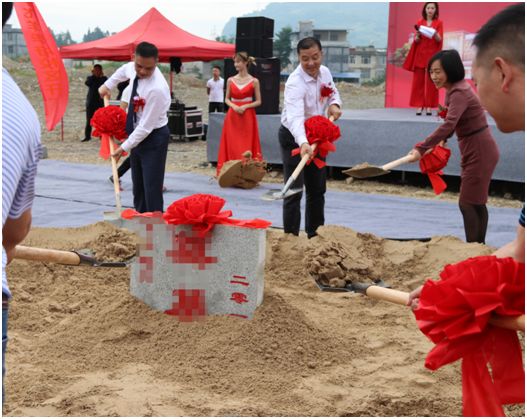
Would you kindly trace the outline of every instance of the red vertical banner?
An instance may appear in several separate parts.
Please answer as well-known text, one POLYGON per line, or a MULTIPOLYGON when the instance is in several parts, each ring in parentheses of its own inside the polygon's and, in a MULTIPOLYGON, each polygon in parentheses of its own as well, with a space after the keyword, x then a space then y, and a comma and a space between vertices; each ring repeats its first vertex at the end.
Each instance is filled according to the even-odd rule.
MULTIPOLYGON (((413 73, 403 69, 402 65, 408 53, 415 31, 414 25, 422 17, 421 13, 424 3, 406 2, 390 2, 389 13, 385 102, 385 107, 393 107, 404 108, 409 106, 412 77, 413 73)), ((460 53, 465 67, 467 80, 471 80, 471 64, 474 52, 471 46, 473 38, 481 26, 492 16, 513 3, 509 2, 447 3, 441 2, 439 6, 439 19, 443 21, 444 36, 443 41, 443 49, 456 49, 460 53)), ((440 89, 440 103, 444 103, 444 90, 440 89)))
POLYGON ((68 92, 69 86, 67 74, 54 39, 34 2, 15 2, 14 5, 26 43, 31 60, 36 72, 44 102, 46 126, 49 131, 53 130, 64 114, 68 103, 68 92))

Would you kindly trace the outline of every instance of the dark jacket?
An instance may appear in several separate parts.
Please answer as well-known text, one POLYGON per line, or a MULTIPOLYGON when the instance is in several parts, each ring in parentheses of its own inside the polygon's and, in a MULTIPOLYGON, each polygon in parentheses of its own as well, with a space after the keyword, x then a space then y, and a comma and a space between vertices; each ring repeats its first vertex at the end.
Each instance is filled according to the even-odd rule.
POLYGON ((86 101, 86 107, 97 108, 104 106, 104 101, 100 96, 98 92, 99 87, 107 80, 107 76, 98 77, 92 76, 88 76, 85 82, 85 85, 88 86, 88 91, 86 101))

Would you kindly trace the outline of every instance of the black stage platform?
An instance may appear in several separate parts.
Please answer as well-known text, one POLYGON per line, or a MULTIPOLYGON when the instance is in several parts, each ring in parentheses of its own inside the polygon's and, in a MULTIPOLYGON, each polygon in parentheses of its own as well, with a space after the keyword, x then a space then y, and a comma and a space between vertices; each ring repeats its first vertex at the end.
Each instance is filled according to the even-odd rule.
MULTIPOLYGON (((345 110, 343 116, 337 123, 340 127, 342 136, 336 143, 337 151, 328 156, 327 162, 330 167, 348 168, 359 163, 366 162, 376 165, 382 165, 407 154, 414 144, 422 140, 441 124, 441 120, 436 116, 416 116, 414 110, 392 108, 388 109, 345 110)), ((500 160, 494 173, 493 180, 513 182, 524 182, 525 136, 523 132, 508 134, 501 133, 490 116, 486 116, 500 151, 500 160)), ((280 150, 278 146, 277 134, 280 124, 280 115, 257 115, 263 156, 266 161, 273 164, 281 164, 280 150)), ((209 114, 209 123, 207 139, 207 157, 209 162, 216 162, 224 115, 220 113, 209 114)), ((460 156, 455 135, 448 142, 452 152, 449 163, 443 172, 447 175, 460 176, 460 156)), ((411 172, 419 172, 418 163, 401 166, 397 170, 411 172)))

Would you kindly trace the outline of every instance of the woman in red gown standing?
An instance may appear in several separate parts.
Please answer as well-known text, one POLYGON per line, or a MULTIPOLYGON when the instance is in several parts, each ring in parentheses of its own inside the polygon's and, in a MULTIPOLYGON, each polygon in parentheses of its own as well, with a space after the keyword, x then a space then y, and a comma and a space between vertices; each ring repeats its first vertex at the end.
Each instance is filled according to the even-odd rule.
POLYGON ((246 52, 237 52, 234 57, 234 65, 238 73, 227 80, 225 103, 230 107, 225 118, 219 148, 217 170, 218 176, 225 161, 242 159, 242 154, 249 150, 255 158, 261 157, 261 150, 255 108, 261 105, 261 97, 259 80, 251 76, 248 72, 248 66, 254 63, 254 58, 249 56, 246 52))
POLYGON ((428 2, 423 5, 422 18, 415 25, 417 31, 409 53, 403 65, 406 70, 413 72, 410 102, 410 106, 417 108, 416 115, 421 115, 425 107, 427 115, 431 115, 431 108, 436 108, 438 105, 438 91, 426 73, 426 68, 431 57, 442 49, 443 43, 443 25, 442 21, 438 19, 439 13, 438 2, 428 2))

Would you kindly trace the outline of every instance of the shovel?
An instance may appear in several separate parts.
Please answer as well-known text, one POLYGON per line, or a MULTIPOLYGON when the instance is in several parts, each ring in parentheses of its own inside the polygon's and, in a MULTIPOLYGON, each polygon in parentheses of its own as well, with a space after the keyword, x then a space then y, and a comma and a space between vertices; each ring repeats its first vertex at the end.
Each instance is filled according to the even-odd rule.
MULTIPOLYGON (((122 209, 121 202, 119 182, 119 178, 117 170, 117 160, 113 157, 114 149, 114 140, 112 136, 109 140, 110 156, 112 167, 112 175, 114 188, 114 192, 116 201, 116 210, 114 211, 104 212, 103 216, 105 221, 114 222, 118 222, 121 218, 121 213, 122 209)), ((109 97, 105 95, 104 99, 104 103, 105 107, 109 105, 109 97)))
POLYGON ((126 262, 102 262, 98 261, 92 257, 75 251, 67 251, 29 247, 18 245, 15 248, 15 253, 14 258, 35 261, 58 263, 59 264, 77 266, 82 265, 86 265, 94 267, 125 267, 129 264, 126 262))
MULTIPOLYGON (((324 285, 315 280, 316 284, 322 291, 335 292, 351 292, 360 293, 372 298, 406 306, 409 300, 409 293, 397 290, 390 289, 382 280, 377 280, 370 284, 360 283, 347 283, 345 287, 337 288, 324 285)), ((514 330, 525 330, 525 316, 523 315, 516 317, 493 315, 489 320, 490 324, 507 329, 514 330)))
MULTIPOLYGON (((303 188, 300 188, 289 190, 291 186, 297 178, 309 159, 309 155, 306 154, 299 163, 287 181, 282 190, 270 190, 261 197, 264 200, 278 200, 283 199, 296 194, 302 192, 303 188)), ((313 143, 312 147, 313 153, 316 149, 317 143, 313 143)), ((330 115, 329 120, 334 123, 334 117, 330 115)))
POLYGON ((391 169, 404 164, 410 163, 412 156, 408 155, 403 157, 385 164, 381 167, 369 165, 368 163, 362 163, 351 168, 341 172, 354 178, 362 179, 372 177, 383 175, 389 173, 391 169))
MULTIPOLYGON (((301 160, 287 181, 282 190, 270 190, 264 194, 261 198, 264 200, 278 200, 286 198, 296 194, 302 192, 303 188, 291 189, 290 188, 293 183, 298 177, 310 157, 307 153, 301 160)), ((316 149, 317 145, 316 143, 312 145, 313 153, 316 149)))

